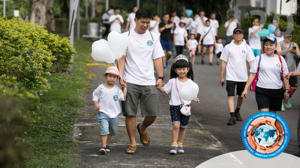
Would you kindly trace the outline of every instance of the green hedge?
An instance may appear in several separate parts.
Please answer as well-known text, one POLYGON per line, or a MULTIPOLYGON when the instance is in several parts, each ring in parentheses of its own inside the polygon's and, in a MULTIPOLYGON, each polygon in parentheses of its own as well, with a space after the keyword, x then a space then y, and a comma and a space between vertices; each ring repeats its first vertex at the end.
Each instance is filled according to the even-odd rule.
POLYGON ((47 82, 47 77, 52 74, 49 72, 57 72, 63 69, 66 69, 70 63, 71 57, 74 52, 71 47, 67 38, 62 38, 57 35, 49 33, 43 27, 35 25, 25 21, 19 21, 16 19, 7 20, 9 19, 0 18, 0 94, 5 96, 7 95, 16 96, 20 98, 38 98, 38 94, 50 88, 47 82))

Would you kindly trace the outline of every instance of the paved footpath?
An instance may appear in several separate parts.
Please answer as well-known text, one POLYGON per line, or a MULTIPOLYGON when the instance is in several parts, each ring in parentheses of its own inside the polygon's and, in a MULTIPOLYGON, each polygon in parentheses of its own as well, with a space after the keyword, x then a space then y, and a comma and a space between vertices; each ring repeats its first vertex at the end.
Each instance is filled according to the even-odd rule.
MULTIPOLYGON (((85 106, 82 110, 81 116, 75 125, 73 133, 73 138, 79 142, 80 154, 80 167, 85 168, 119 167, 124 167, 128 168, 133 167, 186 167, 194 167, 211 158, 227 152, 228 150, 206 129, 198 121, 192 113, 192 115, 184 143, 185 147, 185 154, 181 155, 169 155, 169 152, 171 140, 171 131, 172 127, 170 118, 168 100, 170 99, 165 95, 160 94, 160 102, 159 106, 161 110, 154 124, 149 127, 148 132, 150 134, 151 142, 150 146, 145 147, 140 144, 138 132, 136 136, 138 144, 137 153, 134 155, 129 155, 125 153, 125 149, 128 147, 129 141, 126 130, 125 119, 121 114, 119 117, 119 126, 118 135, 113 137, 110 154, 104 155, 100 155, 98 151, 100 147, 100 138, 99 134, 100 130, 99 125, 94 108, 92 100, 92 92, 99 84, 104 82, 104 78, 103 74, 106 68, 105 66, 91 66, 90 69, 93 77, 90 83, 90 86, 83 97, 85 101, 85 106)), ((138 123, 142 121, 142 117, 138 115, 137 120, 138 123)), ((168 76, 169 72, 168 68, 166 75, 168 76)), ((193 106, 198 106, 198 104, 193 104, 193 106)))

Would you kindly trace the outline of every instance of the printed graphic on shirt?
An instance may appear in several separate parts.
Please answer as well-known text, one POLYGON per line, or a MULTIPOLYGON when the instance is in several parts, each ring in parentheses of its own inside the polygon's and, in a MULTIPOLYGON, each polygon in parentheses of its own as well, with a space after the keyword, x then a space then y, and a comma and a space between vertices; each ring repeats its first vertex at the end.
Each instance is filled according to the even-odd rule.
POLYGON ((147 43, 147 45, 151 47, 152 45, 153 47, 153 41, 152 40, 148 40, 147 43))
POLYGON ((118 95, 114 95, 113 98, 114 101, 118 101, 119 99, 118 95))

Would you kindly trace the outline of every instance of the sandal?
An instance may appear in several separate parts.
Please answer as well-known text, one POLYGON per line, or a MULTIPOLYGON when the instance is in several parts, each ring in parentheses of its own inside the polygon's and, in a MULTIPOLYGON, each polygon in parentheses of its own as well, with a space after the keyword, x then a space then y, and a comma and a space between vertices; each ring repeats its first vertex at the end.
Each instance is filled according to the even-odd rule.
POLYGON ((136 152, 136 146, 131 145, 126 149, 126 153, 129 154, 135 154, 136 152))
POLYGON ((145 146, 148 146, 150 143, 150 138, 147 133, 148 132, 146 132, 142 134, 140 129, 140 125, 142 124, 138 124, 137 127, 138 132, 140 135, 140 139, 141 143, 145 146))

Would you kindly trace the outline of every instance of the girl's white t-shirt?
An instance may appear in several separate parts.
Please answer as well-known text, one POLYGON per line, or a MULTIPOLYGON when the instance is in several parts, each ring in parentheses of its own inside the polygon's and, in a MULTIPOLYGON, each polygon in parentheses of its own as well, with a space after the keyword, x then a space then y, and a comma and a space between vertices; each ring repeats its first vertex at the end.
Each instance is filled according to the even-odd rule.
POLYGON ((171 93, 171 97, 169 103, 169 105, 178 106, 182 104, 189 104, 192 102, 190 101, 186 101, 181 99, 179 95, 179 91, 182 87, 190 82, 194 82, 190 79, 189 79, 185 82, 181 82, 177 79, 179 78, 173 78, 169 80, 168 83, 163 86, 164 91, 168 94, 169 93, 171 93), (178 89, 177 91, 175 79, 177 82, 178 89))
POLYGON ((216 55, 217 53, 222 52, 223 48, 223 44, 221 43, 216 43, 215 50, 216 55))
POLYGON ((202 34, 204 38, 203 39, 203 44, 205 45, 209 45, 214 44, 214 38, 216 34, 214 27, 210 26, 211 27, 204 26, 202 29, 202 31, 201 36, 202 34))
POLYGON ((97 101, 99 103, 100 107, 100 111, 106 114, 111 118, 116 118, 119 114, 121 111, 120 104, 119 100, 124 101, 125 99, 122 90, 117 86, 115 84, 113 88, 107 88, 102 84, 101 83, 93 92, 93 101, 97 101))
MULTIPOLYGON (((273 56, 275 57, 270 57, 265 54, 262 54, 261 62, 259 68, 258 79, 257 86, 262 88, 269 89, 281 89, 283 86, 283 82, 281 79, 281 64, 278 55, 273 56)), ((259 56, 257 56, 254 61, 250 70, 251 73, 256 73, 259 61, 259 56)), ((281 57, 283 69, 283 74, 284 76, 288 74, 288 70, 287 65, 285 59, 281 57)))
POLYGON ((114 21, 111 25, 110 30, 111 31, 115 31, 121 33, 121 23, 122 22, 122 23, 124 22, 123 17, 120 15, 113 15, 111 16, 110 17, 109 22, 112 22, 114 20, 116 21, 114 21), (118 20, 116 20, 115 19, 117 18, 118 17, 120 18, 121 22, 120 21, 118 20))
POLYGON ((184 40, 186 36, 187 38, 187 32, 185 28, 178 27, 176 28, 174 33, 176 38, 175 41, 176 39, 175 44, 177 46, 184 46, 184 40))
POLYGON ((196 49, 198 44, 197 40, 196 39, 190 40, 192 39, 188 40, 188 45, 189 49, 196 49))

